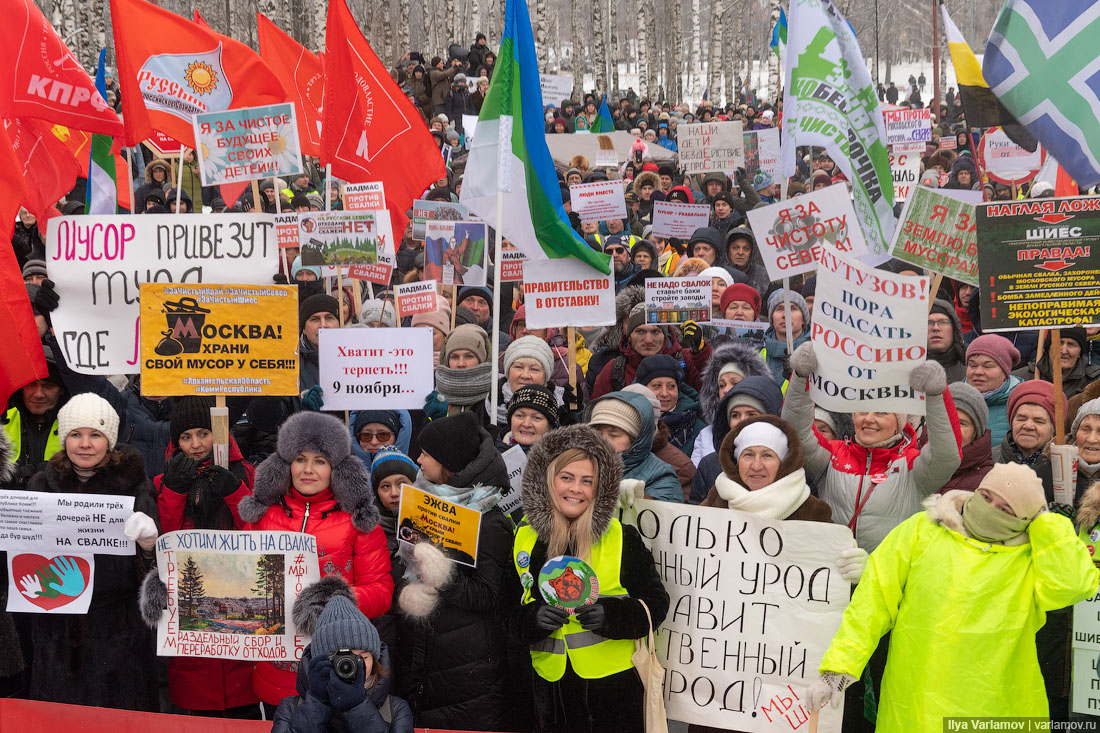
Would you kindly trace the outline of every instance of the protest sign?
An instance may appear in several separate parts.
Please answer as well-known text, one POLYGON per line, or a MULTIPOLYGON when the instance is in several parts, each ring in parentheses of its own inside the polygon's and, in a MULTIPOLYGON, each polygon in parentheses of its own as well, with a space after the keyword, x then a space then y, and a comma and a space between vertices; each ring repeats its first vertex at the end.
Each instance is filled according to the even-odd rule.
POLYGON ((429 280, 404 284, 400 283, 394 285, 395 293, 395 307, 399 319, 422 313, 429 313, 438 309, 438 301, 437 284, 435 280, 429 280))
POLYGON ((139 216, 78 216, 53 218, 47 230, 46 251, 51 279, 55 282, 60 303, 51 320, 67 363, 78 372, 88 374, 129 374, 141 371, 138 350, 139 284, 146 282, 231 282, 268 285, 278 266, 274 216, 262 214, 192 214, 184 216, 165 214, 143 214, 139 216))
POLYGON ((309 266, 332 265, 356 265, 375 264, 379 262, 378 252, 381 246, 377 215, 383 212, 301 212, 299 216, 299 237, 301 245, 302 264, 309 266))
MULTIPOLYGON (((1100 594, 1095 594, 1074 605, 1072 609, 1072 671, 1071 708, 1073 712, 1095 715, 1100 709, 1100 679, 1096 665, 1100 650, 1100 594)), ((1093 529, 1089 535, 1089 554, 1095 556, 1095 545, 1100 543, 1100 531, 1093 529)))
POLYGON ((706 122, 681 125, 677 130, 677 142, 680 165, 684 172, 689 173, 735 170, 744 165, 744 140, 741 121, 715 123, 706 122))
POLYGON ((918 153, 901 152, 891 148, 890 157, 890 166, 894 188, 894 203, 903 202, 908 198, 912 189, 916 186, 919 179, 921 161, 918 153))
POLYGON ((319 382, 324 390, 324 410, 389 409, 422 409, 426 397, 433 389, 432 329, 428 327, 412 328, 370 328, 320 329, 318 338, 319 382))
POLYGON ((321 579, 315 536, 305 533, 268 531, 180 530, 159 536, 156 546, 158 573, 167 590, 167 608, 163 610, 157 627, 156 649, 159 656, 198 657, 291 663, 300 659, 308 640, 296 627, 292 610, 301 590, 321 579))
POLYGON ((979 142, 977 151, 982 170, 994 181, 1008 186, 1021 184, 1034 178, 1043 165, 1047 153, 1038 144, 1034 151, 1029 151, 1012 141, 1001 127, 993 127, 986 131, 979 142))
POLYGON ((941 150, 953 150, 957 149, 957 139, 951 135, 947 137, 943 137, 939 140, 938 145, 941 150))
POLYGON ((832 245, 832 250, 845 252, 855 258, 863 256, 868 251, 846 187, 839 185, 832 185, 825 188, 784 201, 750 210, 747 215, 751 226, 757 237, 759 250, 770 278, 776 280, 802 273, 811 272, 817 268, 816 257, 825 245, 832 245))
POLYGON ((511 244, 506 244, 506 248, 501 252, 501 282, 510 282, 521 281, 523 278, 523 266, 527 259, 525 254, 521 251, 517 249, 506 249, 511 244))
POLYGON ((692 321, 703 323, 711 321, 712 278, 689 277, 679 278, 653 278, 645 280, 645 299, 646 321, 650 324, 674 324, 692 321))
POLYGON ((573 90, 573 75, 560 75, 540 74, 540 84, 543 102, 543 106, 551 106, 558 108, 564 100, 572 99, 573 90))
POLYGON ((343 204, 345 210, 381 210, 386 208, 383 182, 349 183, 343 185, 343 204))
POLYGON ((1087 327, 1100 325, 1100 213, 1096 209, 1097 199, 1090 197, 1070 197, 979 204, 976 208, 977 224, 978 270, 981 275, 981 319, 983 331, 1060 328, 1078 325, 1087 327))
POLYGON ((207 285, 144 283, 140 286, 141 306, 141 387, 143 394, 162 396, 202 395, 251 395, 284 396, 298 394, 298 345, 299 341, 298 290, 295 285, 207 285))
POLYGON ((157 130, 151 130, 150 137, 143 142, 160 156, 164 158, 171 158, 179 156, 182 148, 182 144, 165 134, 157 130))
POLYGON ((411 220, 412 224, 411 237, 414 241, 424 241, 426 234, 426 221, 431 220, 438 220, 461 221, 469 218, 469 209, 464 205, 456 202, 418 199, 413 202, 411 220))
POLYGON ((909 109, 883 110, 883 114, 887 139, 887 145, 931 142, 931 109, 909 109))
POLYGON ((925 395, 909 387, 909 373, 926 359, 929 277, 898 275, 866 266, 844 253, 824 248, 818 254, 817 285, 814 316, 810 329, 819 364, 818 370, 810 376, 810 394, 815 404, 826 410, 850 412, 861 411, 882 411, 924 415, 926 411, 925 395))
POLYGON ((714 318, 709 325, 727 334, 759 348, 763 348, 765 341, 764 333, 771 327, 768 322, 754 322, 714 318))
POLYGON ((687 204, 675 202, 655 201, 653 205, 653 235, 668 238, 675 237, 683 239, 689 239, 697 228, 709 226, 710 208, 707 204, 687 204))
POLYGON ((523 471, 527 462, 526 454, 520 445, 513 445, 512 447, 502 452, 501 455, 507 467, 510 485, 508 490, 502 494, 498 505, 504 513, 509 514, 518 509, 522 511, 522 502, 521 491, 523 471))
POLYGON ((76 553, 90 554, 135 555, 135 543, 124 535, 124 523, 133 513, 134 497, 113 495, 53 493, 22 491, 0 491, 0 550, 11 552, 35 552, 47 554, 76 553))
POLYGON ((607 167, 614 168, 618 166, 619 162, 618 156, 615 149, 613 141, 609 135, 601 134, 597 136, 599 148, 592 165, 595 168, 607 167))
POLYGON ((266 178, 283 177, 288 178, 304 172, 294 106, 290 103, 199 113, 192 118, 202 186, 212 186, 266 178))
POLYGON ((974 206, 943 195, 937 190, 924 187, 916 187, 906 202, 899 225, 895 231, 890 254, 895 258, 972 285, 978 286, 976 218, 974 206))
POLYGON ((481 515, 479 511, 448 501, 405 483, 402 489, 397 521, 397 537, 402 542, 413 544, 423 541, 433 544, 452 562, 476 568, 481 515))
POLYGON ((781 177, 780 144, 780 136, 778 128, 766 128, 766 129, 746 131, 743 133, 744 143, 744 167, 746 174, 750 180, 759 172, 767 173, 775 181, 779 181, 781 177))
POLYGON ((532 329, 568 326, 605 326, 615 323, 615 290, 612 275, 599 272, 575 257, 524 262, 523 284, 527 327, 532 329))
POLYGON ((478 119, 478 115, 474 115, 462 114, 464 141, 464 145, 467 150, 471 149, 474 140, 478 119))
POLYGON ((483 222, 435 220, 426 221, 426 234, 424 240, 424 278, 434 279, 445 285, 486 285, 488 269, 487 225, 483 222))
POLYGON ((298 212, 280 213, 274 216, 277 245, 280 249, 300 247, 299 236, 298 212))
POLYGON ((391 279, 392 272, 396 264, 396 254, 395 249, 398 244, 393 235, 390 212, 384 208, 370 212, 374 219, 374 226, 376 234, 376 240, 377 262, 365 264, 352 264, 347 269, 348 276, 352 278, 384 285, 388 285, 391 279))
POLYGON ((86 614, 94 591, 95 565, 94 554, 75 555, 66 553, 56 555, 9 551, 7 555, 8 592, 6 608, 7 612, 62 614, 86 614))
POLYGON ((582 222, 601 221, 612 219, 625 219, 627 215, 623 185, 620 180, 604 180, 588 183, 574 184, 569 187, 572 211, 580 217, 582 222))
MULTIPOLYGON (((656 655, 666 671, 664 689, 668 718, 694 724, 755 733, 800 729, 808 718, 809 703, 801 697, 818 676, 819 664, 841 621, 851 590, 835 565, 841 551, 855 546, 851 531, 845 526, 814 522, 771 520, 746 512, 635 499, 625 521, 636 526, 653 557, 670 600, 669 612, 657 633, 656 655)), ((827 707, 821 711, 819 732, 836 733, 841 730, 842 711, 827 707)))

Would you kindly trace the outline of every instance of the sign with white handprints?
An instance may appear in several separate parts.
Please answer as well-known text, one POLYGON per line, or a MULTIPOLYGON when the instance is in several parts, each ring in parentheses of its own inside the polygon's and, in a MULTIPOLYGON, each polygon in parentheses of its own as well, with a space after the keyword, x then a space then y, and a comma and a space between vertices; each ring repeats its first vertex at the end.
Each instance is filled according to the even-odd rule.
POLYGON ((93 594, 93 585, 95 564, 94 555, 70 555, 66 554, 49 557, 34 553, 18 553, 7 552, 8 600, 6 608, 7 612, 73 614, 86 614, 93 594))

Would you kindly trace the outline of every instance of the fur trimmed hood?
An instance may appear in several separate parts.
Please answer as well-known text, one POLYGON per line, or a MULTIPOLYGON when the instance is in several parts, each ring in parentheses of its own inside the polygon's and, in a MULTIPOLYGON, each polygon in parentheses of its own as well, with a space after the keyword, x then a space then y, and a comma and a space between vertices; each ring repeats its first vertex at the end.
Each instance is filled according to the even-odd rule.
POLYGON ((746 420, 727 433, 718 450, 718 456, 724 474, 738 484, 744 484, 738 470, 737 461, 734 456, 734 443, 738 434, 749 425, 756 423, 767 423, 781 430, 788 440, 788 456, 780 463, 775 482, 804 467, 804 455, 802 445, 794 428, 788 423, 780 418, 770 415, 760 415, 746 420))
POLYGON ((652 186, 655 191, 660 190, 660 178, 658 174, 652 171, 644 171, 635 176, 632 185, 632 191, 641 198, 641 188, 647 183, 652 186))
POLYGON ((550 431, 529 450, 522 480, 522 499, 528 522, 540 537, 550 537, 554 508, 546 481, 546 472, 552 460, 569 448, 578 448, 594 456, 599 465, 592 520, 593 543, 602 537, 615 515, 619 501, 619 485, 622 478, 622 465, 620 459, 599 433, 589 426, 581 424, 550 431))
POLYGON ((0 431, 0 483, 5 483, 11 480, 14 476, 15 464, 13 458, 14 449, 9 439, 4 431, 0 431))
POLYGON ((352 452, 351 439, 341 420, 327 414, 315 412, 300 412, 287 419, 280 428, 275 451, 257 467, 253 494, 239 502, 239 512, 242 519, 250 523, 258 522, 270 507, 281 502, 291 487, 290 465, 301 451, 314 451, 327 458, 332 468, 330 487, 341 510, 350 515, 353 526, 361 532, 370 532, 380 522, 369 473, 362 463, 352 452))
POLYGON ((929 516, 935 523, 957 532, 966 537, 970 537, 963 523, 962 516, 963 505, 975 492, 960 490, 952 490, 942 494, 934 494, 926 498, 923 504, 929 516))
POLYGON ((630 286, 624 288, 615 295, 615 323, 605 328, 593 342, 591 348, 593 354, 605 349, 617 349, 622 339, 622 326, 634 306, 644 301, 644 288, 640 286, 630 286))
POLYGON ((1100 480, 1092 482, 1081 496, 1076 509, 1074 523, 1079 532, 1082 529, 1091 530, 1100 520, 1100 480))
POLYGON ((725 342, 714 346, 712 356, 703 369, 700 376, 699 400, 701 405, 701 414, 705 420, 712 420, 720 400, 718 393, 718 375, 722 368, 729 363, 735 364, 745 377, 753 376, 772 377, 758 349, 738 340, 725 342))

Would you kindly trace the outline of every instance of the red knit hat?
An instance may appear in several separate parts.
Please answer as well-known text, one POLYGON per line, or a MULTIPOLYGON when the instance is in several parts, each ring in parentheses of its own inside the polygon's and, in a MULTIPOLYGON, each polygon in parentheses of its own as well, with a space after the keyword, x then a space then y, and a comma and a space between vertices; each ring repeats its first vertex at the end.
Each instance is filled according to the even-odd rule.
MULTIPOLYGON (((1035 404, 1043 408, 1054 422, 1055 405, 1053 384, 1042 380, 1028 380, 1018 385, 1010 394, 1007 404, 1007 413, 1010 423, 1016 411, 1022 404, 1035 404)), ((1060 395, 1063 405, 1063 417, 1068 409, 1068 402, 1064 394, 1060 395)))
POLYGON ((966 358, 976 355, 986 356, 995 361, 1007 377, 1011 375, 1012 369, 1020 359, 1020 353, 1012 343, 1005 337, 995 334, 984 334, 971 342, 966 351, 966 358))
POLYGON ((737 283, 726 288, 721 297, 720 302, 720 314, 723 319, 727 306, 734 301, 741 301, 749 303, 753 309, 754 315, 754 319, 759 317, 762 305, 760 293, 756 289, 749 285, 742 283, 737 283))

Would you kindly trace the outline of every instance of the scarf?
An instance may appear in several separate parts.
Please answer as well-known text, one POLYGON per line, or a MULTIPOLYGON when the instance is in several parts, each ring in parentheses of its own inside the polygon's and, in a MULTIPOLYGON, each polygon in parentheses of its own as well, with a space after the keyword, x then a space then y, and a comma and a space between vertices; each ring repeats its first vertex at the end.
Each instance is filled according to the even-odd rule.
POLYGON ((1023 544, 1028 541, 1025 532, 1031 520, 1022 519, 1002 511, 992 505, 981 495, 976 492, 964 503, 962 511, 962 521, 969 535, 974 538, 984 542, 1009 545, 1023 544), (1025 538, 1020 542, 1019 537, 1025 538))
POLYGON ((462 369, 458 370, 443 366, 436 367, 435 376, 436 389, 447 398, 450 404, 466 407, 474 405, 485 399, 489 393, 491 385, 492 364, 487 361, 469 369, 462 369))
POLYGON ((683 450, 691 438, 695 427, 696 413, 693 409, 683 411, 670 411, 663 414, 659 419, 669 428, 669 441, 674 447, 683 450))
POLYGON ((855 441, 857 444, 867 449, 874 449, 891 447, 898 443, 904 436, 900 433, 895 433, 895 434, 881 441, 870 444, 865 444, 856 437, 855 441))
POLYGON ((755 514, 769 519, 784 520, 802 505, 811 494, 805 479, 805 469, 799 469, 758 490, 750 490, 737 483, 722 472, 715 480, 715 487, 720 497, 727 501, 729 508, 755 514))
POLYGON ((416 482, 417 488, 453 503, 475 510, 483 514, 498 505, 501 494, 498 487, 479 484, 471 487, 456 487, 445 484, 434 484, 426 480, 421 472, 417 477, 416 482))
POLYGON ((1014 458, 1013 462, 1034 468, 1035 465, 1042 459, 1044 451, 1041 449, 1037 450, 1028 456, 1024 456, 1021 450, 1015 441, 1010 432, 1005 435, 1014 458))

